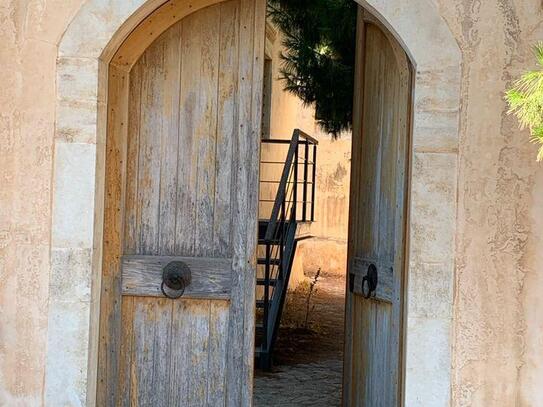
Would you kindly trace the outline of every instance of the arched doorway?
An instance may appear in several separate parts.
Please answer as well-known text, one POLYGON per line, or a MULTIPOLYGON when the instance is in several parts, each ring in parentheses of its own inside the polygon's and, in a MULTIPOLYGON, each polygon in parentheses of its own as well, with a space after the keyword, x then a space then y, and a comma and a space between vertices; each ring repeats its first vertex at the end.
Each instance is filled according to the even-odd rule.
MULTIPOLYGON (((459 100, 460 54, 446 24, 433 6, 414 1, 374 1, 362 3, 391 28, 416 63, 414 130, 414 169, 411 180, 412 186, 410 231, 410 249, 407 336, 406 377, 406 398, 424 402, 447 402, 450 392, 450 317, 452 306, 452 291, 437 299, 424 294, 423 285, 431 292, 436 280, 432 276, 440 276, 441 280, 451 279, 454 262, 454 234, 456 218, 456 201, 432 186, 455 181, 458 123, 449 117, 458 113, 459 100), (432 347, 438 354, 439 364, 429 360, 424 348, 432 347), (445 219, 436 225, 431 218, 436 207, 445 219), (438 326, 439 335, 430 336, 425 333, 438 326), (439 94, 432 94, 435 88, 440 88, 439 94), (444 130, 442 116, 447 116, 444 130), (438 236, 433 240, 423 236, 438 236), (410 347, 410 342, 420 345, 410 347)), ((92 253, 92 264, 80 264, 69 270, 70 274, 81 276, 82 281, 93 275, 93 301, 85 305, 83 312, 91 320, 86 329, 63 334, 74 336, 74 340, 89 357, 82 359, 67 359, 78 374, 56 383, 67 383, 64 389, 46 384, 47 397, 64 394, 68 390, 94 403, 98 357, 98 324, 100 288, 103 210, 102 206, 105 175, 105 125, 107 121, 106 98, 108 65, 121 44, 136 27, 143 34, 137 44, 143 45, 141 52, 159 35, 174 22, 172 17, 198 9, 205 2, 171 1, 140 1, 107 3, 90 0, 81 8, 59 44, 57 137, 54 149, 62 154, 55 154, 55 186, 65 169, 69 170, 71 154, 86 145, 90 153, 84 157, 97 170, 83 179, 81 185, 66 185, 62 196, 55 195, 53 204, 54 218, 72 220, 75 226, 69 232, 59 231, 53 223, 53 251, 68 246, 87 247, 92 253), (82 185, 93 192, 94 200, 80 200, 78 192, 82 185), (154 30, 154 25, 138 24, 153 12, 160 29, 154 30), (77 205, 67 207, 61 203, 72 198, 77 205), (82 224, 88 232, 83 238, 77 225, 82 224), (74 120, 83 110, 87 121, 74 120), (85 104, 80 103, 78 92, 84 93, 85 104), (76 67, 82 75, 69 75, 76 67), (69 132, 71 138, 64 137, 69 132)), ((237 352, 239 364, 251 359, 253 297, 239 305, 247 330, 237 352)), ((242 385, 251 382, 250 361, 241 375, 233 379, 243 404, 248 404, 251 396, 250 386, 242 385)), ((236 276, 245 288, 252 286, 254 275, 236 276)), ((47 365, 47 375, 64 376, 58 367, 47 365)), ((243 27, 251 30, 264 28, 254 24, 243 27)), ((55 330, 51 325, 50 340, 54 340, 55 330)), ((53 325, 62 315, 50 319, 53 325)), ((244 113, 251 118, 255 111, 244 113)), ((251 63, 246 72, 253 68, 251 63)))

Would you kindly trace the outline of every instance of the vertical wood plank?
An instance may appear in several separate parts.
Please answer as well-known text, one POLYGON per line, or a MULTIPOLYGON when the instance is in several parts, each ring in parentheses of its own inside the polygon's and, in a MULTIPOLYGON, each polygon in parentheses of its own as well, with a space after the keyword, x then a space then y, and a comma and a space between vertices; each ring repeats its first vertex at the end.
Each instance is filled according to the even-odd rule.
POLYGON ((169 398, 171 354, 171 343, 172 313, 173 302, 168 299, 151 300, 156 305, 155 318, 154 324, 155 328, 155 333, 153 341, 153 375, 152 388, 147 391, 153 394, 153 406, 164 406, 173 405, 169 398))
POLYGON ((177 197, 177 179, 179 136, 180 63, 180 59, 181 26, 177 24, 165 32, 164 57, 164 68, 161 86, 163 95, 162 106, 162 125, 160 134, 155 135, 161 137, 160 197, 159 202, 159 238, 158 247, 160 255, 170 255, 175 254, 177 197))
POLYGON ((177 208, 176 225, 176 238, 175 247, 177 255, 190 256, 194 254, 195 240, 194 232, 196 219, 197 161, 197 145, 194 134, 196 130, 195 125, 199 120, 200 114, 198 101, 201 59, 200 47, 201 41, 198 28, 198 21, 192 14, 181 21, 181 61, 180 84, 179 129, 178 176, 177 208))
POLYGON ((381 407, 376 404, 374 398, 375 389, 374 385, 376 378, 375 376, 376 372, 375 366, 376 358, 376 341, 380 339, 376 337, 378 333, 377 333, 375 325, 376 313, 376 304, 370 301, 366 301, 362 303, 362 308, 361 313, 363 316, 365 324, 362 333, 366 337, 366 348, 365 352, 367 356, 365 359, 365 376, 363 377, 365 402, 362 404, 365 406, 374 405, 377 407, 381 407))
POLYGON ((138 254, 157 254, 158 248, 159 224, 160 182, 161 152, 162 109, 163 101, 162 85, 164 65, 164 40, 162 36, 148 49, 142 57, 143 70, 141 98, 140 148, 139 157, 138 192, 138 214, 140 229, 138 254))
POLYGON ((138 405, 150 405, 152 395, 148 393, 152 385, 154 349, 153 344, 155 332, 154 318, 155 310, 153 306, 155 302, 140 300, 135 303, 134 308, 134 343, 133 347, 134 357, 135 376, 132 379, 131 387, 138 405))
POLYGON ((362 187, 363 193, 360 219, 361 223, 360 228, 362 232, 359 249, 367 257, 376 258, 378 254, 380 187, 381 157, 382 153, 381 146, 381 119, 384 109, 382 95, 384 85, 382 75, 384 67, 384 61, 380 50, 383 45, 375 31, 376 26, 370 25, 366 28, 366 61, 372 61, 366 65, 364 104, 362 149, 365 157, 362 161, 362 187))
POLYGON ((394 235, 395 241, 394 264, 394 278, 396 298, 392 312, 392 329, 393 335, 391 339, 392 347, 398 351, 389 355, 392 360, 399 360, 399 366, 391 380, 398 387, 397 402, 401 402, 404 397, 404 379, 405 367, 404 363, 405 357, 405 338, 406 304, 408 259, 407 250, 407 229, 409 204, 408 185, 411 148, 411 125, 413 69, 409 62, 405 53, 397 43, 392 42, 393 47, 400 66, 399 77, 400 81, 397 99, 406 103, 400 103, 398 107, 397 136, 396 144, 398 153, 396 159, 397 173, 396 177, 395 192, 397 204, 394 213, 396 221, 394 235))
POLYGON ((189 349, 190 355, 190 363, 187 367, 190 372, 187 391, 189 401, 188 406, 202 406, 206 405, 208 379, 209 369, 208 371, 209 359, 209 333, 210 301, 190 301, 188 309, 191 316, 190 327, 191 333, 189 349))
POLYGON ((235 179, 233 184, 235 200, 232 229, 233 243, 233 285, 230 315, 227 384, 227 406, 251 405, 251 397, 253 353, 254 315, 255 253, 249 249, 249 244, 256 244, 256 221, 253 232, 252 227, 254 215, 250 210, 252 204, 249 192, 257 191, 258 183, 253 181, 254 175, 249 173, 252 167, 258 175, 258 158, 252 149, 254 133, 251 123, 252 119, 253 81, 259 82, 253 76, 254 69, 255 35, 255 6, 262 4, 260 0, 240 0, 239 61, 237 105, 238 127, 233 160, 236 164, 234 169, 235 179))
POLYGON ((216 31, 220 24, 220 6, 203 9, 198 14, 199 35, 201 40, 199 50, 201 57, 198 105, 199 114, 194 125, 196 130, 195 137, 197 156, 197 182, 195 241, 196 256, 213 256, 213 219, 215 196, 215 176, 216 170, 215 166, 216 150, 218 82, 219 38, 216 31))
MULTIPOLYGON (((353 101, 353 127, 351 164, 351 174, 349 204, 348 258, 351 259, 356 255, 355 251, 358 244, 359 226, 359 212, 360 198, 359 194, 361 178, 361 162, 363 99, 363 91, 365 64, 365 28, 363 16, 363 7, 357 6, 357 23, 354 90, 353 101)), ((351 359, 357 354, 352 333, 357 329, 358 322, 354 299, 349 293, 349 274, 346 278, 345 323, 345 339, 342 390, 342 406, 353 405, 353 391, 356 395, 358 381, 353 378, 353 368, 358 365, 351 359)), ((349 259, 347 265, 347 274, 351 265, 350 265, 349 259)))
MULTIPOLYGON (((379 52, 381 56, 379 79, 381 91, 381 116, 378 120, 380 132, 380 177, 377 181, 381 187, 379 191, 379 204, 377 216, 379 232, 376 238, 378 251, 377 256, 382 261, 393 264, 396 240, 394 235, 396 222, 402 221, 395 218, 395 209, 397 204, 404 205, 397 202, 395 183, 397 175, 397 155, 399 154, 397 140, 399 136, 397 129, 399 105, 401 105, 398 93, 399 75, 396 58, 386 36, 376 27, 372 26, 372 34, 376 48, 374 52, 379 52)), ((391 324, 392 309, 398 305, 378 304, 375 309, 375 328, 376 346, 374 358, 375 367, 371 373, 373 379, 371 385, 374 390, 372 401, 376 406, 397 405, 397 384, 394 378, 398 376, 398 368, 397 359, 399 354, 396 343, 391 342, 391 338, 396 335, 394 324, 391 324)), ((396 292, 394 298, 397 304, 396 292)))
POLYGON ((384 96, 386 105, 391 107, 386 111, 383 156, 388 158, 382 161, 382 183, 387 186, 381 194, 381 236, 379 258, 383 259, 394 265, 394 298, 393 305, 380 306, 378 318, 382 319, 382 336, 384 364, 383 368, 388 374, 381 379, 381 386, 385 389, 396 389, 388 392, 386 402, 397 406, 399 393, 398 379, 400 366, 399 334, 402 305, 399 299, 401 293, 398 289, 397 281, 403 278, 401 274, 403 266, 398 267, 394 262, 394 258, 398 250, 403 254, 403 250, 397 247, 398 240, 395 236, 399 226, 403 227, 404 218, 396 216, 398 206, 405 207, 403 195, 397 196, 396 182, 402 170, 398 165, 398 156, 405 152, 397 148, 401 147, 398 142, 400 138, 407 137, 407 133, 401 133, 399 126, 401 120, 400 113, 401 106, 408 103, 408 99, 402 99, 399 93, 401 82, 400 66, 398 62, 392 46, 383 51, 386 52, 387 65, 385 69, 385 79, 390 84, 387 88, 384 96))
POLYGON ((128 100, 129 105, 128 120, 127 149, 126 202, 124 206, 124 216, 125 220, 124 235, 124 254, 132 254, 136 253, 136 249, 139 245, 139 224, 137 216, 138 192, 137 193, 139 166, 139 143, 141 95, 142 73, 142 64, 138 63, 131 69, 128 100))
POLYGON ((104 242, 102 266, 100 317, 100 334, 98 366, 97 401, 98 405, 114 405, 118 392, 119 354, 120 350, 121 310, 120 258, 123 244, 122 240, 123 222, 122 212, 125 197, 124 188, 126 172, 126 150, 129 80, 128 74, 114 66, 110 66, 109 75, 109 97, 110 103, 108 111, 108 136, 106 144, 106 177, 105 192, 106 200, 104 208, 104 242))
POLYGON ((215 301, 210 303, 209 330, 209 373, 207 379, 207 406, 224 406, 226 394, 226 367, 227 342, 225 339, 228 329, 228 312, 229 304, 224 302, 215 301))
POLYGON ((392 362, 390 358, 391 352, 391 346, 390 339, 391 335, 390 326, 391 311, 392 307, 390 304, 377 304, 373 314, 375 322, 375 345, 373 359, 374 364, 372 374, 372 383, 373 393, 372 402, 377 406, 397 406, 395 393, 391 378, 397 368, 392 362))
POLYGON ((133 361, 135 368, 135 373, 132 377, 131 390, 137 399, 137 405, 146 406, 164 406, 169 405, 168 395, 169 396, 170 351, 172 308, 172 302, 165 299, 158 300, 153 298, 139 298, 134 304, 134 330, 133 361))
POLYGON ((349 393, 344 393, 343 405, 347 406, 360 406, 363 401, 364 386, 362 385, 365 375, 365 359, 368 355, 366 351, 366 337, 359 334, 364 331, 365 325, 362 317, 358 317, 361 315, 362 301, 359 297, 351 297, 353 316, 357 316, 352 319, 352 325, 349 327, 352 335, 352 355, 350 359, 352 364, 352 370, 344 372, 348 377, 347 383, 349 387, 349 393))
POLYGON ((134 298, 130 297, 122 299, 122 309, 121 313, 122 317, 121 337, 119 378, 119 396, 116 401, 116 406, 122 407, 126 407, 130 406, 131 392, 132 362, 134 335, 134 298))
MULTIPOLYGON (((379 222, 379 234, 377 239, 378 247, 378 258, 384 261, 393 262, 395 242, 394 234, 395 230, 394 226, 397 221, 395 217, 396 196, 395 191, 398 146, 396 142, 399 136, 397 132, 398 106, 397 92, 399 81, 399 74, 394 55, 390 47, 385 47, 380 51, 384 54, 383 63, 383 70, 381 78, 383 85, 382 102, 384 106, 380 125, 381 131, 381 166, 380 179, 376 181, 381 185, 379 201, 380 201, 378 216, 379 222)), ((387 40, 385 36, 379 33, 383 43, 387 40)))
POLYGON ((218 112, 217 135, 216 162, 213 235, 214 256, 223 256, 230 255, 231 249, 231 230, 232 210, 233 146, 237 127, 236 106, 238 71, 239 11, 239 1, 230 1, 221 4, 220 39, 220 50, 218 80, 218 112))
POLYGON ((250 136, 248 146, 250 160, 245 161, 248 167, 247 220, 247 266, 245 274, 244 295, 245 300, 244 319, 243 367, 245 371, 245 381, 242 385, 241 405, 252 405, 254 374, 255 327, 256 275, 256 260, 257 254, 259 185, 260 157, 262 114, 262 106, 264 71, 265 33, 267 4, 266 0, 255 0, 253 4, 254 9, 253 30, 252 78, 251 101, 250 136))
POLYGON ((170 381, 169 398, 171 403, 181 406, 189 405, 189 395, 188 390, 189 384, 191 357, 190 341, 191 339, 191 324, 190 303, 187 301, 176 301, 173 305, 171 352, 170 381))

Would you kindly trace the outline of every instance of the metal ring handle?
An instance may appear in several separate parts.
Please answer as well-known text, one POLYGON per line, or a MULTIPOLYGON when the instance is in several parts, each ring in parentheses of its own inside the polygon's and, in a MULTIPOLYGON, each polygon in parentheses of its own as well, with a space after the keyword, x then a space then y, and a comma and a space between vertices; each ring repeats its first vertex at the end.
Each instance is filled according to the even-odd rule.
POLYGON ((183 296, 187 287, 191 284, 192 279, 191 275, 191 271, 188 265, 181 261, 172 261, 163 268, 161 290, 165 297, 172 299, 177 299, 183 296))
POLYGON ((161 290, 164 296, 170 299, 178 299, 182 297, 185 291, 185 285, 183 285, 181 289, 176 291, 179 294, 175 295, 172 295, 166 292, 165 287, 165 281, 162 281, 161 286, 161 290))
POLYGON ((368 278, 368 276, 364 276, 362 282, 362 294, 365 299, 370 299, 372 296, 372 292, 370 282, 368 278), (366 292, 366 288, 367 286, 367 290, 366 292))
POLYGON ((362 294, 365 299, 370 299, 376 296, 376 291, 378 284, 378 272, 376 264, 371 263, 368 267, 366 276, 363 277, 362 286, 362 294), (367 286, 367 291, 366 289, 367 286))

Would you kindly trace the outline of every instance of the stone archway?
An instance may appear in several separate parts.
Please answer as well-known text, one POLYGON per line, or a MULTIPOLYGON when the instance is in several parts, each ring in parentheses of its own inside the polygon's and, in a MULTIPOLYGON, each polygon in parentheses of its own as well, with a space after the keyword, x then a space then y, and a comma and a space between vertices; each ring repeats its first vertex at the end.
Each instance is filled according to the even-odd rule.
MULTIPOLYGON (((151 13, 166 2, 162 0, 141 0, 117 1, 87 0, 73 19, 59 44, 57 63, 57 101, 52 239, 52 281, 66 281, 64 290, 51 289, 51 301, 58 301, 63 306, 50 308, 45 391, 47 404, 94 405, 95 400, 102 237, 107 79, 107 67, 114 53, 132 30, 151 13)), ((411 177, 406 375, 405 382, 406 404, 412 406, 449 406, 451 379, 451 337, 457 196, 457 179, 461 66, 461 53, 449 29, 431 0, 357 0, 383 22, 404 46, 416 68, 413 134, 413 165, 411 177)), ((179 8, 191 8, 195 2, 180 0, 168 3, 179 8)))

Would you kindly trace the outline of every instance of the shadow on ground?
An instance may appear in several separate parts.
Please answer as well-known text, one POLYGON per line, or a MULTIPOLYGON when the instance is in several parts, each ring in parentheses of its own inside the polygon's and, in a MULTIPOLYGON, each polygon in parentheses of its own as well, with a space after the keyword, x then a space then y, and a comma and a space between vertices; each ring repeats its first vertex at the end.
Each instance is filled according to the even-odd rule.
POLYGON ((307 406, 316 407, 321 406, 332 407, 340 405, 343 356, 344 320, 344 299, 345 281, 343 276, 332 274, 322 274, 317 282, 308 307, 307 301, 309 290, 308 284, 293 292, 289 292, 276 347, 274 369, 270 372, 255 371, 254 403, 255 407, 303 407, 307 406))

